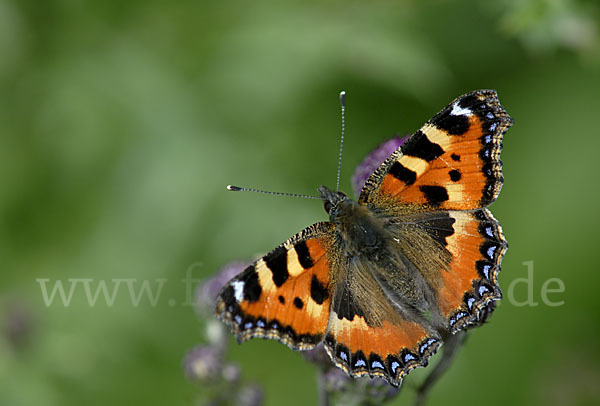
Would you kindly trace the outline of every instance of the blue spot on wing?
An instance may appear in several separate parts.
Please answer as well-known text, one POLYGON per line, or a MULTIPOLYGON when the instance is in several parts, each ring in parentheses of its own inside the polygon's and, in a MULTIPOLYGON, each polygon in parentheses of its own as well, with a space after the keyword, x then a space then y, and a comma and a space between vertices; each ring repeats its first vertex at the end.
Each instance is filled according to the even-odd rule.
POLYGON ((371 366, 372 370, 374 368, 384 369, 383 365, 378 361, 373 361, 375 362, 372 362, 371 366))
POLYGON ((438 341, 430 337, 426 342, 421 345, 419 350, 422 355, 423 355, 428 348, 434 343, 438 341))
POLYGON ((489 274, 490 268, 491 270, 491 265, 487 265, 487 264, 483 266, 483 272, 486 278, 488 279, 490 278, 489 274))
POLYGON ((467 304, 470 310, 472 309, 473 304, 475 301, 476 300, 472 297, 468 299, 467 304))
POLYGON ((494 258, 494 255, 497 247, 494 245, 493 245, 489 247, 487 251, 487 255, 492 259, 494 258))

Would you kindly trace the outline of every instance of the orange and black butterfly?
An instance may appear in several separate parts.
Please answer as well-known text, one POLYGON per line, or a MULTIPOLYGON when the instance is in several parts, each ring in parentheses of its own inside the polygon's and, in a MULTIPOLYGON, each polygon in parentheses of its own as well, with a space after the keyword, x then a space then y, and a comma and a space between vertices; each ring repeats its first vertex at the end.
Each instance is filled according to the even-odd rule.
POLYGON ((343 193, 322 186, 318 188, 330 220, 311 225, 256 261, 228 283, 217 297, 216 312, 241 342, 254 337, 273 338, 296 350, 310 349, 322 342, 334 363, 353 377, 363 375, 380 376, 396 387, 410 370, 426 365, 430 357, 449 335, 479 324, 489 316, 501 294, 497 278, 507 245, 500 226, 486 207, 498 197, 503 181, 500 155, 503 135, 513 122, 500 104, 494 90, 478 90, 459 97, 437 114, 395 151, 367 180, 356 203, 343 193))

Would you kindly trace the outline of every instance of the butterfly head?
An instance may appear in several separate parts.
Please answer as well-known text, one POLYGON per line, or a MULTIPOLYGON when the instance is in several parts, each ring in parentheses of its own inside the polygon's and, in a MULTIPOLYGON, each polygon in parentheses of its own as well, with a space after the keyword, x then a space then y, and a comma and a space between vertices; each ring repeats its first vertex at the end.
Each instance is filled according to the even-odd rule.
POLYGON ((340 191, 333 191, 325 186, 318 187, 318 191, 324 201, 324 209, 330 216, 333 219, 341 215, 354 205, 354 202, 348 198, 346 194, 340 191))

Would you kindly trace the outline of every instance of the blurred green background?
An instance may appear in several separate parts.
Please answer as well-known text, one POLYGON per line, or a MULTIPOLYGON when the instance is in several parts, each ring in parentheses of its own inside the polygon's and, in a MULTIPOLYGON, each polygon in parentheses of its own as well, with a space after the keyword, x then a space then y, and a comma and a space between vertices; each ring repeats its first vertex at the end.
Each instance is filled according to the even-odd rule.
MULTIPOLYGON (((204 339, 203 324, 187 301, 185 286, 180 281, 192 265, 195 278, 207 278, 230 260, 253 259, 308 225, 326 217, 319 202, 225 192, 227 183, 310 194, 321 184, 334 185, 340 125, 338 91, 347 90, 347 126, 342 185, 349 192, 351 171, 368 151, 390 136, 412 132, 455 97, 477 88, 494 88, 515 122, 504 141, 505 187, 491 210, 501 222, 510 245, 500 278, 506 297, 488 324, 475 331, 450 370, 433 391, 430 404, 546 405, 599 404, 600 392, 598 228, 600 115, 599 4, 595 0, 407 1, 294 1, 146 1, 0 0, 0 354, 0 405, 196 404, 204 390, 184 377, 182 360, 186 352, 204 339), (48 279, 47 286, 74 278, 110 281, 114 278, 148 280, 155 289, 157 279, 167 279, 155 306, 145 298, 133 306, 123 285, 112 307, 101 298, 91 307, 80 284, 67 307, 57 299, 46 307, 38 279, 48 279), (566 290, 547 294, 549 300, 565 304, 553 307, 542 302, 542 287, 549 278, 560 278, 566 290), (525 261, 533 261, 531 292, 524 282, 514 286, 513 301, 507 299, 510 283, 529 274, 525 261), (530 294, 537 305, 516 306, 530 294)), ((233 344, 228 357, 242 365, 244 378, 264 385, 266 405, 313 404, 316 399, 315 370, 296 353, 275 342, 255 340, 240 346, 233 344)), ((410 374, 404 391, 393 404, 409 404, 425 369, 410 374)))

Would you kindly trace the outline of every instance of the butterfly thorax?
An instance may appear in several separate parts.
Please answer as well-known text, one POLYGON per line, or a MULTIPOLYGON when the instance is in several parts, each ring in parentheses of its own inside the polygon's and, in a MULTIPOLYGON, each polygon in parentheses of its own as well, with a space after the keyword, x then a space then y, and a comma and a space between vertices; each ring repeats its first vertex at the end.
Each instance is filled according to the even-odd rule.
MULTIPOLYGON (((341 280, 347 280, 349 285, 353 285, 356 281, 360 281, 359 285, 370 287, 366 289, 351 289, 362 304, 371 301, 363 295, 375 295, 379 292, 395 303, 422 312, 429 308, 433 302, 431 284, 423 274, 417 270, 422 262, 423 252, 435 252, 438 259, 444 256, 431 240, 421 235, 416 235, 414 230, 407 233, 399 232, 402 228, 401 218, 396 218, 400 223, 390 224, 389 220, 373 211, 367 206, 358 203, 350 199, 342 192, 334 192, 323 186, 319 190, 325 201, 325 209, 330 216, 330 220, 335 226, 337 239, 340 249, 341 257, 336 259, 346 271, 337 277, 341 280), (408 241, 413 241, 415 237, 420 237, 421 246, 411 247, 408 241), (407 254, 417 263, 411 268, 406 265, 407 254), (395 230, 394 236, 391 230, 395 230)), ((367 320, 374 324, 384 316, 378 313, 382 306, 371 306, 362 310, 367 320)), ((439 259, 436 269, 443 269, 442 259, 439 259)))
POLYGON ((330 221, 335 224, 340 238, 346 252, 351 255, 360 255, 366 258, 377 262, 386 251, 387 232, 384 227, 384 222, 365 206, 361 205, 349 198, 342 192, 335 192, 323 186, 318 189, 325 201, 324 206, 326 211, 330 217, 330 221))

